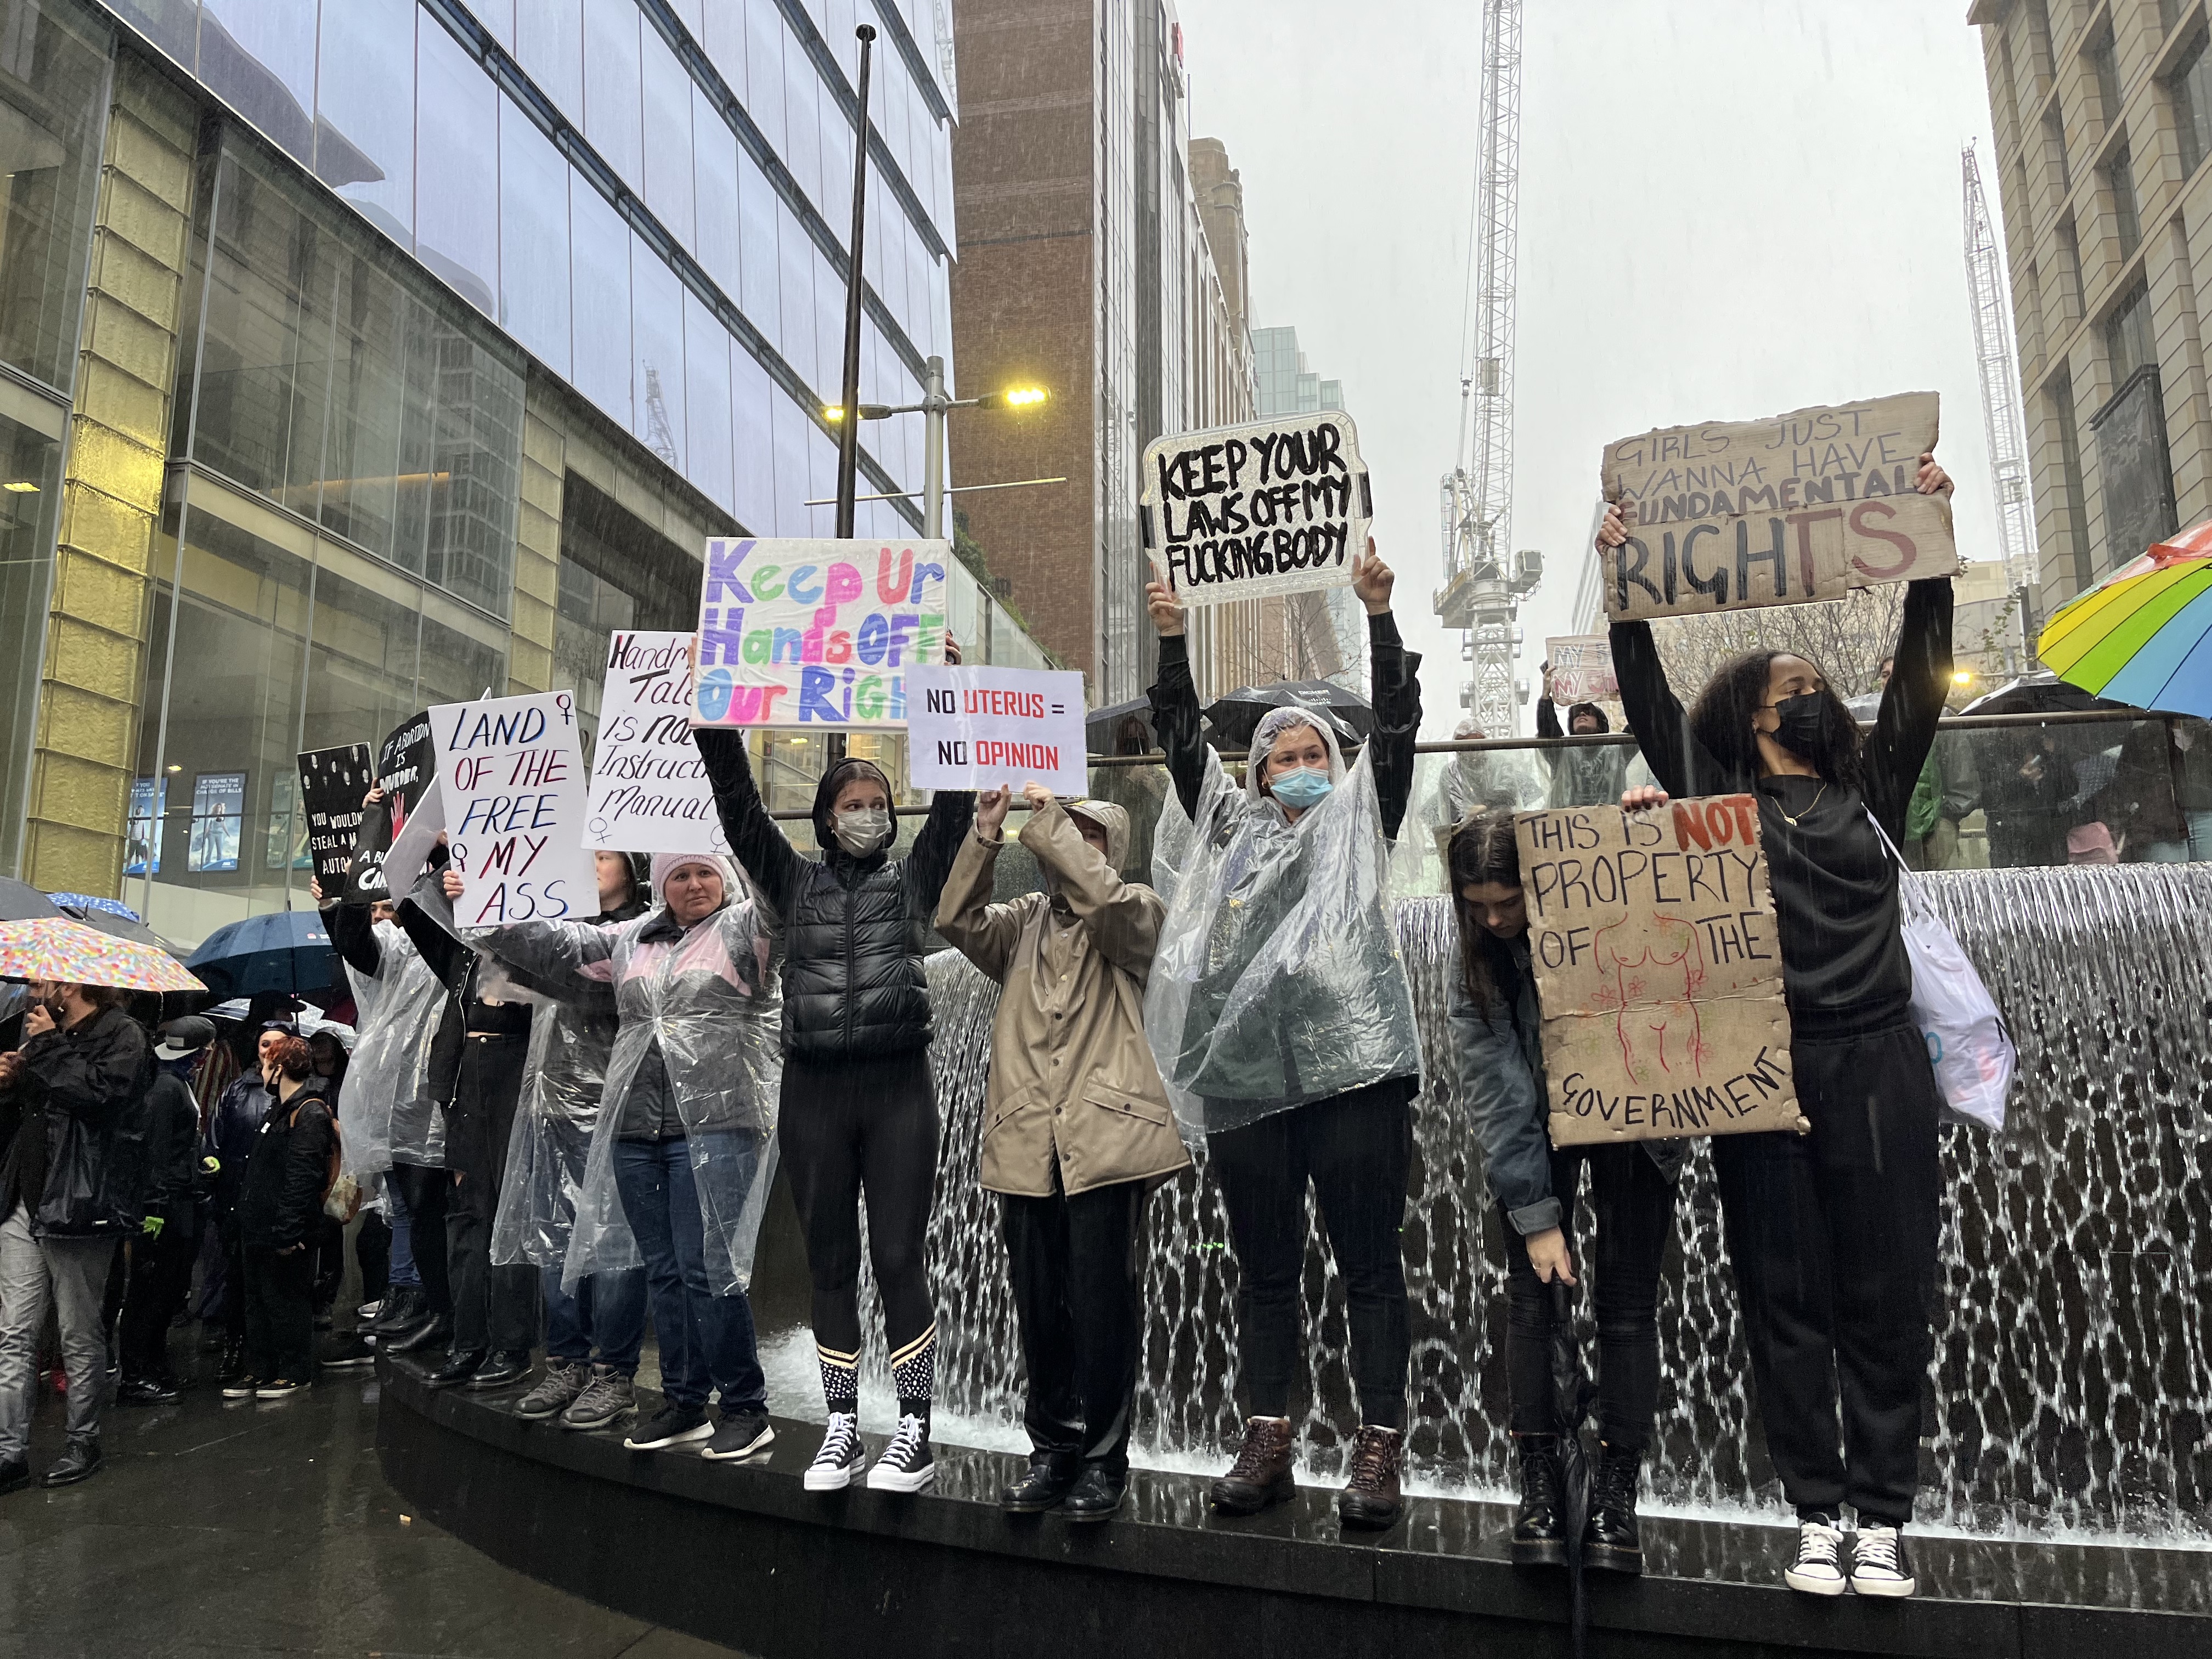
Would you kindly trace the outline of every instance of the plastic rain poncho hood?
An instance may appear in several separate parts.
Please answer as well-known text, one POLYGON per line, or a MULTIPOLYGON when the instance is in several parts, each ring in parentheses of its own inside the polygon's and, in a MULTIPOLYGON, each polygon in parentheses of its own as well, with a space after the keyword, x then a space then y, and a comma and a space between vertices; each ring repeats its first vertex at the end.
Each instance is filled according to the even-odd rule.
MULTIPOLYGON (((471 933, 471 946, 511 966, 542 993, 567 1004, 612 995, 618 1019, 564 1257, 563 1283, 571 1289, 586 1275, 641 1267, 644 1262, 623 1210, 614 1179, 614 1148, 629 1090, 645 1064, 662 1063, 684 1130, 700 1204, 709 1285, 717 1295, 743 1288, 750 1281, 755 1243, 775 1166, 775 1130, 781 1078, 781 994, 769 933, 756 900, 741 883, 732 883, 731 902, 685 930, 662 904, 643 917, 623 923, 537 922, 471 933)), ((558 1206, 556 1195, 543 1191, 516 1201, 525 1213, 549 1213, 558 1206)), ((560 1169, 548 1168, 546 1181, 562 1178, 560 1169)))
POLYGON ((1241 792, 1211 753, 1188 846, 1164 823, 1162 850, 1181 865, 1146 993, 1146 1033, 1188 1139, 1243 1125, 1271 1113, 1418 1072, 1420 1060, 1410 989, 1383 894, 1388 853, 1369 757, 1346 768, 1334 732, 1302 709, 1273 710, 1256 729, 1241 792), (1284 728, 1314 726, 1327 747, 1334 789, 1295 823, 1259 784, 1260 763, 1284 728))
POLYGON ((447 1002, 447 989, 399 926, 386 920, 371 929, 378 949, 379 970, 371 976, 347 963, 345 970, 357 1005, 357 1040, 351 1054, 337 1111, 343 1167, 357 1179, 390 1169, 395 1159, 434 1169, 443 1165, 444 1126, 430 1083, 431 1048, 447 1002))

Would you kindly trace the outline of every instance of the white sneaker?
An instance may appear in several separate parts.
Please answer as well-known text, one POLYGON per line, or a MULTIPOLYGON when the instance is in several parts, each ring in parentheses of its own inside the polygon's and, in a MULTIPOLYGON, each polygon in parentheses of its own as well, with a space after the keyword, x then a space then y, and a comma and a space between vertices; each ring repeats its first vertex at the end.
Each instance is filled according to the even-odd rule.
POLYGON ((1892 1598, 1911 1597, 1917 1586, 1899 1528, 1884 1525, 1869 1525, 1861 1522, 1855 1536, 1850 1573, 1850 1585, 1858 1595, 1892 1598))
POLYGON ((928 1426, 926 1419, 912 1415, 901 1416, 891 1442, 868 1474, 866 1483, 871 1489, 907 1492, 917 1492, 933 1484, 936 1473, 928 1443, 928 1426))
POLYGON ((1784 1571, 1784 1583, 1792 1589, 1824 1597, 1843 1595, 1849 1585, 1839 1562, 1843 1534, 1835 1525, 1818 1520, 1801 1522, 1800 1540, 1795 1562, 1784 1571))
POLYGON ((807 1491, 831 1491, 845 1489, 866 1466, 865 1451, 859 1436, 856 1413, 834 1412, 829 1417, 824 1437, 816 1457, 805 1473, 803 1485, 807 1491))

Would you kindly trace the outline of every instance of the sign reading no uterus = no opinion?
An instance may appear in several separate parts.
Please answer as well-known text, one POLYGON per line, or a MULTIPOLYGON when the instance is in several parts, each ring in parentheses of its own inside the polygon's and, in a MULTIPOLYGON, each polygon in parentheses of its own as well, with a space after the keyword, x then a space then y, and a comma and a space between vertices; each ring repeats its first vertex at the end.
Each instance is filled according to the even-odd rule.
POLYGON ((908 747, 910 779, 916 787, 976 789, 1040 783, 1062 797, 1085 794, 1088 780, 1082 676, 1079 672, 988 667, 922 666, 909 672, 908 747))

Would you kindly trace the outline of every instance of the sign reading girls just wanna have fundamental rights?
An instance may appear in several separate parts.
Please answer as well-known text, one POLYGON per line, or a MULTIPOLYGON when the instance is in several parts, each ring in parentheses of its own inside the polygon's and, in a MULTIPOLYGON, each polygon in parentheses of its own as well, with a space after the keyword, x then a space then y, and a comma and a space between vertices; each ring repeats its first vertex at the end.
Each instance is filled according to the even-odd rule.
POLYGON ((945 659, 947 543, 938 541, 818 540, 727 538, 707 542, 690 714, 693 725, 813 728, 904 727, 908 715, 908 670, 945 659))

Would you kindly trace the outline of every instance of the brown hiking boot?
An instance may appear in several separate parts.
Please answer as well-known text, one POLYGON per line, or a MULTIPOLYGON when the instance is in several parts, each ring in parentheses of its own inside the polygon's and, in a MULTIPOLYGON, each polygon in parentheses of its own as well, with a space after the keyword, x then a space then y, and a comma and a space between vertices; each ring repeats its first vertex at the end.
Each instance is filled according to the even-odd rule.
POLYGON ((1249 1419, 1246 1438, 1231 1469, 1210 1486, 1210 1505, 1218 1515, 1248 1516, 1290 1498, 1296 1490, 1292 1470, 1293 1436, 1288 1419, 1254 1417, 1249 1419))
POLYGON ((1403 1446, 1401 1433, 1374 1425, 1362 1425, 1353 1445, 1349 1479, 1336 1500, 1340 1521, 1346 1527, 1374 1529, 1386 1529, 1399 1520, 1404 1509, 1399 1484, 1403 1446))

